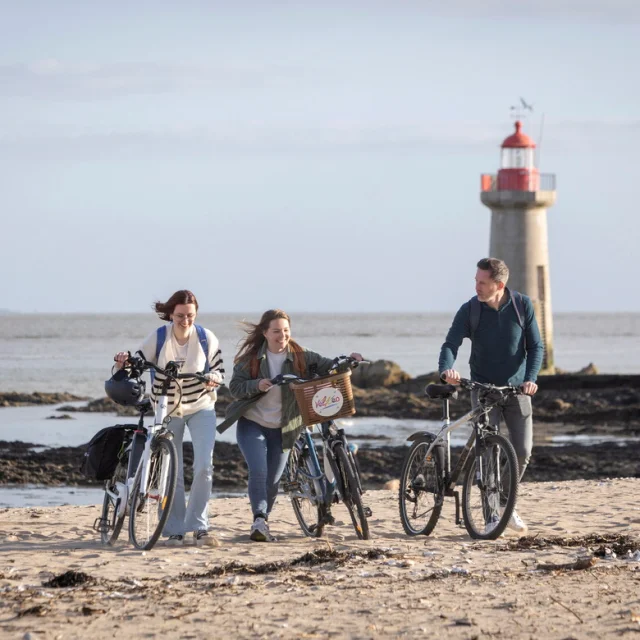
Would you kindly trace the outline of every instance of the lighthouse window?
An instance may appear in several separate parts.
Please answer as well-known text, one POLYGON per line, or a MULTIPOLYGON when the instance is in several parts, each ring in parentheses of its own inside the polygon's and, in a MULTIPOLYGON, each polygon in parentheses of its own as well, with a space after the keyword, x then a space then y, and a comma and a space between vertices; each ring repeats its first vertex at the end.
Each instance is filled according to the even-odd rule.
POLYGON ((502 153, 502 168, 533 168, 533 149, 529 148, 503 148, 502 153))

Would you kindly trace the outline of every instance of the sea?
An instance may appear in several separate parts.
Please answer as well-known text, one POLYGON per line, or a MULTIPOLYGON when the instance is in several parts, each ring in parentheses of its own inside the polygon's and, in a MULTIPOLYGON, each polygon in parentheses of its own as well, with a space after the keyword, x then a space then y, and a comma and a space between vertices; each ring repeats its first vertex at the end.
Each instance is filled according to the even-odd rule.
MULTIPOLYGON (((91 398, 104 397, 104 381, 109 377, 114 355, 119 350, 137 350, 145 337, 160 324, 155 314, 30 314, 9 313, 0 315, 0 392, 67 392, 91 398)), ((436 370, 440 347, 454 314, 389 313, 343 314, 296 313, 292 315, 292 334, 299 343, 328 357, 358 351, 368 360, 392 360, 413 377, 436 370)), ((554 346, 556 366, 566 371, 578 371, 592 362, 601 373, 640 373, 640 313, 567 313, 554 315, 554 346)), ((60 415, 57 406, 0 408, 0 440, 21 440, 44 446, 78 446, 88 441, 95 432, 115 422, 114 415, 77 413, 69 420, 50 420, 50 416, 60 415)), ((435 427, 430 421, 359 417, 343 421, 352 441, 371 446, 403 443, 414 430, 435 427)), ((100 500, 100 490, 72 487, 51 489, 30 486, 0 488, 0 507, 57 504, 91 504, 100 500)), ((260 314, 244 313, 204 314, 197 321, 213 331, 219 339, 229 378, 233 367, 233 358, 243 334, 243 321, 256 322, 260 314)), ((469 342, 464 341, 456 365, 463 375, 468 374, 469 342)), ((226 441, 235 441, 235 432, 231 430, 220 438, 226 441)), ((456 436, 461 442, 467 438, 465 432, 456 436)))

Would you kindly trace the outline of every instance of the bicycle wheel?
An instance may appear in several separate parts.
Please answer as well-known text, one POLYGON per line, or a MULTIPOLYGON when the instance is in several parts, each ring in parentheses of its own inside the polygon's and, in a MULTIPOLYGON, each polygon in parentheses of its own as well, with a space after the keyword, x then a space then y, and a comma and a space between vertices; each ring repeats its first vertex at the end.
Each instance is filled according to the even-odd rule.
POLYGON ((342 499, 349 512, 354 527, 357 534, 360 539, 368 540, 370 537, 368 523, 364 507, 361 500, 360 485, 355 466, 351 461, 348 454, 340 443, 339 444, 334 447, 333 451, 341 477, 342 491, 342 499))
POLYGON ((113 545, 118 538, 124 523, 125 512, 122 508, 120 517, 117 516, 120 500, 118 493, 118 485, 126 485, 127 462, 125 459, 124 463, 119 461, 113 475, 105 484, 105 492, 103 502, 101 517, 96 528, 100 531, 101 537, 101 542, 106 545, 113 545))
POLYGON ((410 536, 423 535, 429 535, 435 527, 440 516, 444 500, 443 471, 443 462, 441 457, 435 450, 426 458, 430 442, 418 441, 413 444, 407 455, 402 469, 399 493, 399 508, 402 525, 405 532, 410 536))
POLYGON ((164 437, 157 437, 152 441, 147 487, 144 495, 140 491, 142 464, 137 470, 133 486, 129 522, 129 531, 131 540, 136 548, 146 550, 153 548, 161 534, 172 506, 177 480, 177 452, 172 441, 164 437))
POLYGON ((469 460, 463 485, 462 509, 465 526, 471 538, 489 540, 498 538, 505 530, 516 504, 519 482, 519 471, 517 458, 512 445, 507 438, 499 434, 492 434, 484 437, 484 445, 477 455, 469 460), (477 465, 480 458, 482 462, 482 472, 478 478, 477 465))
POLYGON ((309 476, 316 476, 311 461, 304 451, 294 445, 287 464, 287 490, 295 515, 304 534, 310 537, 319 537, 323 534, 324 525, 322 514, 323 510, 321 504, 322 498, 317 495, 316 484, 309 476))

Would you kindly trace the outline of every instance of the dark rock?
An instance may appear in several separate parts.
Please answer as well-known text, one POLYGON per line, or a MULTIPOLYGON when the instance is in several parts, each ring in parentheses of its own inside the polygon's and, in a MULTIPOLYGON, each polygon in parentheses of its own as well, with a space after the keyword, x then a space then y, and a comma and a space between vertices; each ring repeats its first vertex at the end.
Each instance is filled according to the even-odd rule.
POLYGON ((66 414, 58 415, 60 416, 52 415, 47 417, 46 419, 51 420, 71 420, 75 419, 74 417, 69 415, 69 414, 64 413, 66 414))
POLYGON ((41 405, 58 404, 64 402, 87 400, 87 397, 77 396, 66 392, 60 393, 46 393, 38 392, 30 393, 8 392, 0 393, 0 407, 11 407, 20 406, 41 405))
POLYGON ((387 360, 378 360, 370 364, 362 364, 352 371, 352 375, 351 379, 353 384, 361 388, 386 387, 411 380, 411 376, 404 371, 397 363, 387 360))

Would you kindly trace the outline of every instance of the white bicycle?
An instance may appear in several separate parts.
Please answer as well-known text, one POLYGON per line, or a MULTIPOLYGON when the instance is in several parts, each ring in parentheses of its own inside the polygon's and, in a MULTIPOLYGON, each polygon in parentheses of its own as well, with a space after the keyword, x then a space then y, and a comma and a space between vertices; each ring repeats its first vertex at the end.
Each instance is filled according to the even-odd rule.
POLYGON ((177 453, 173 440, 173 433, 166 427, 171 418, 168 409, 168 396, 172 381, 192 379, 207 383, 209 378, 203 373, 178 373, 178 365, 174 362, 168 362, 164 369, 148 361, 139 353, 135 356, 130 355, 125 365, 129 371, 128 379, 141 386, 143 396, 144 384, 140 379, 145 370, 152 369, 164 376, 160 394, 157 399, 153 425, 148 427, 143 426, 143 417, 152 407, 150 400, 146 399, 136 405, 140 412, 139 425, 124 425, 124 438, 118 457, 118 463, 112 476, 105 484, 105 493, 101 517, 94 522, 94 529, 100 532, 102 543, 110 545, 116 541, 123 527, 125 515, 129 515, 129 537, 135 547, 142 550, 151 550, 161 535, 173 503, 178 474, 177 453))

